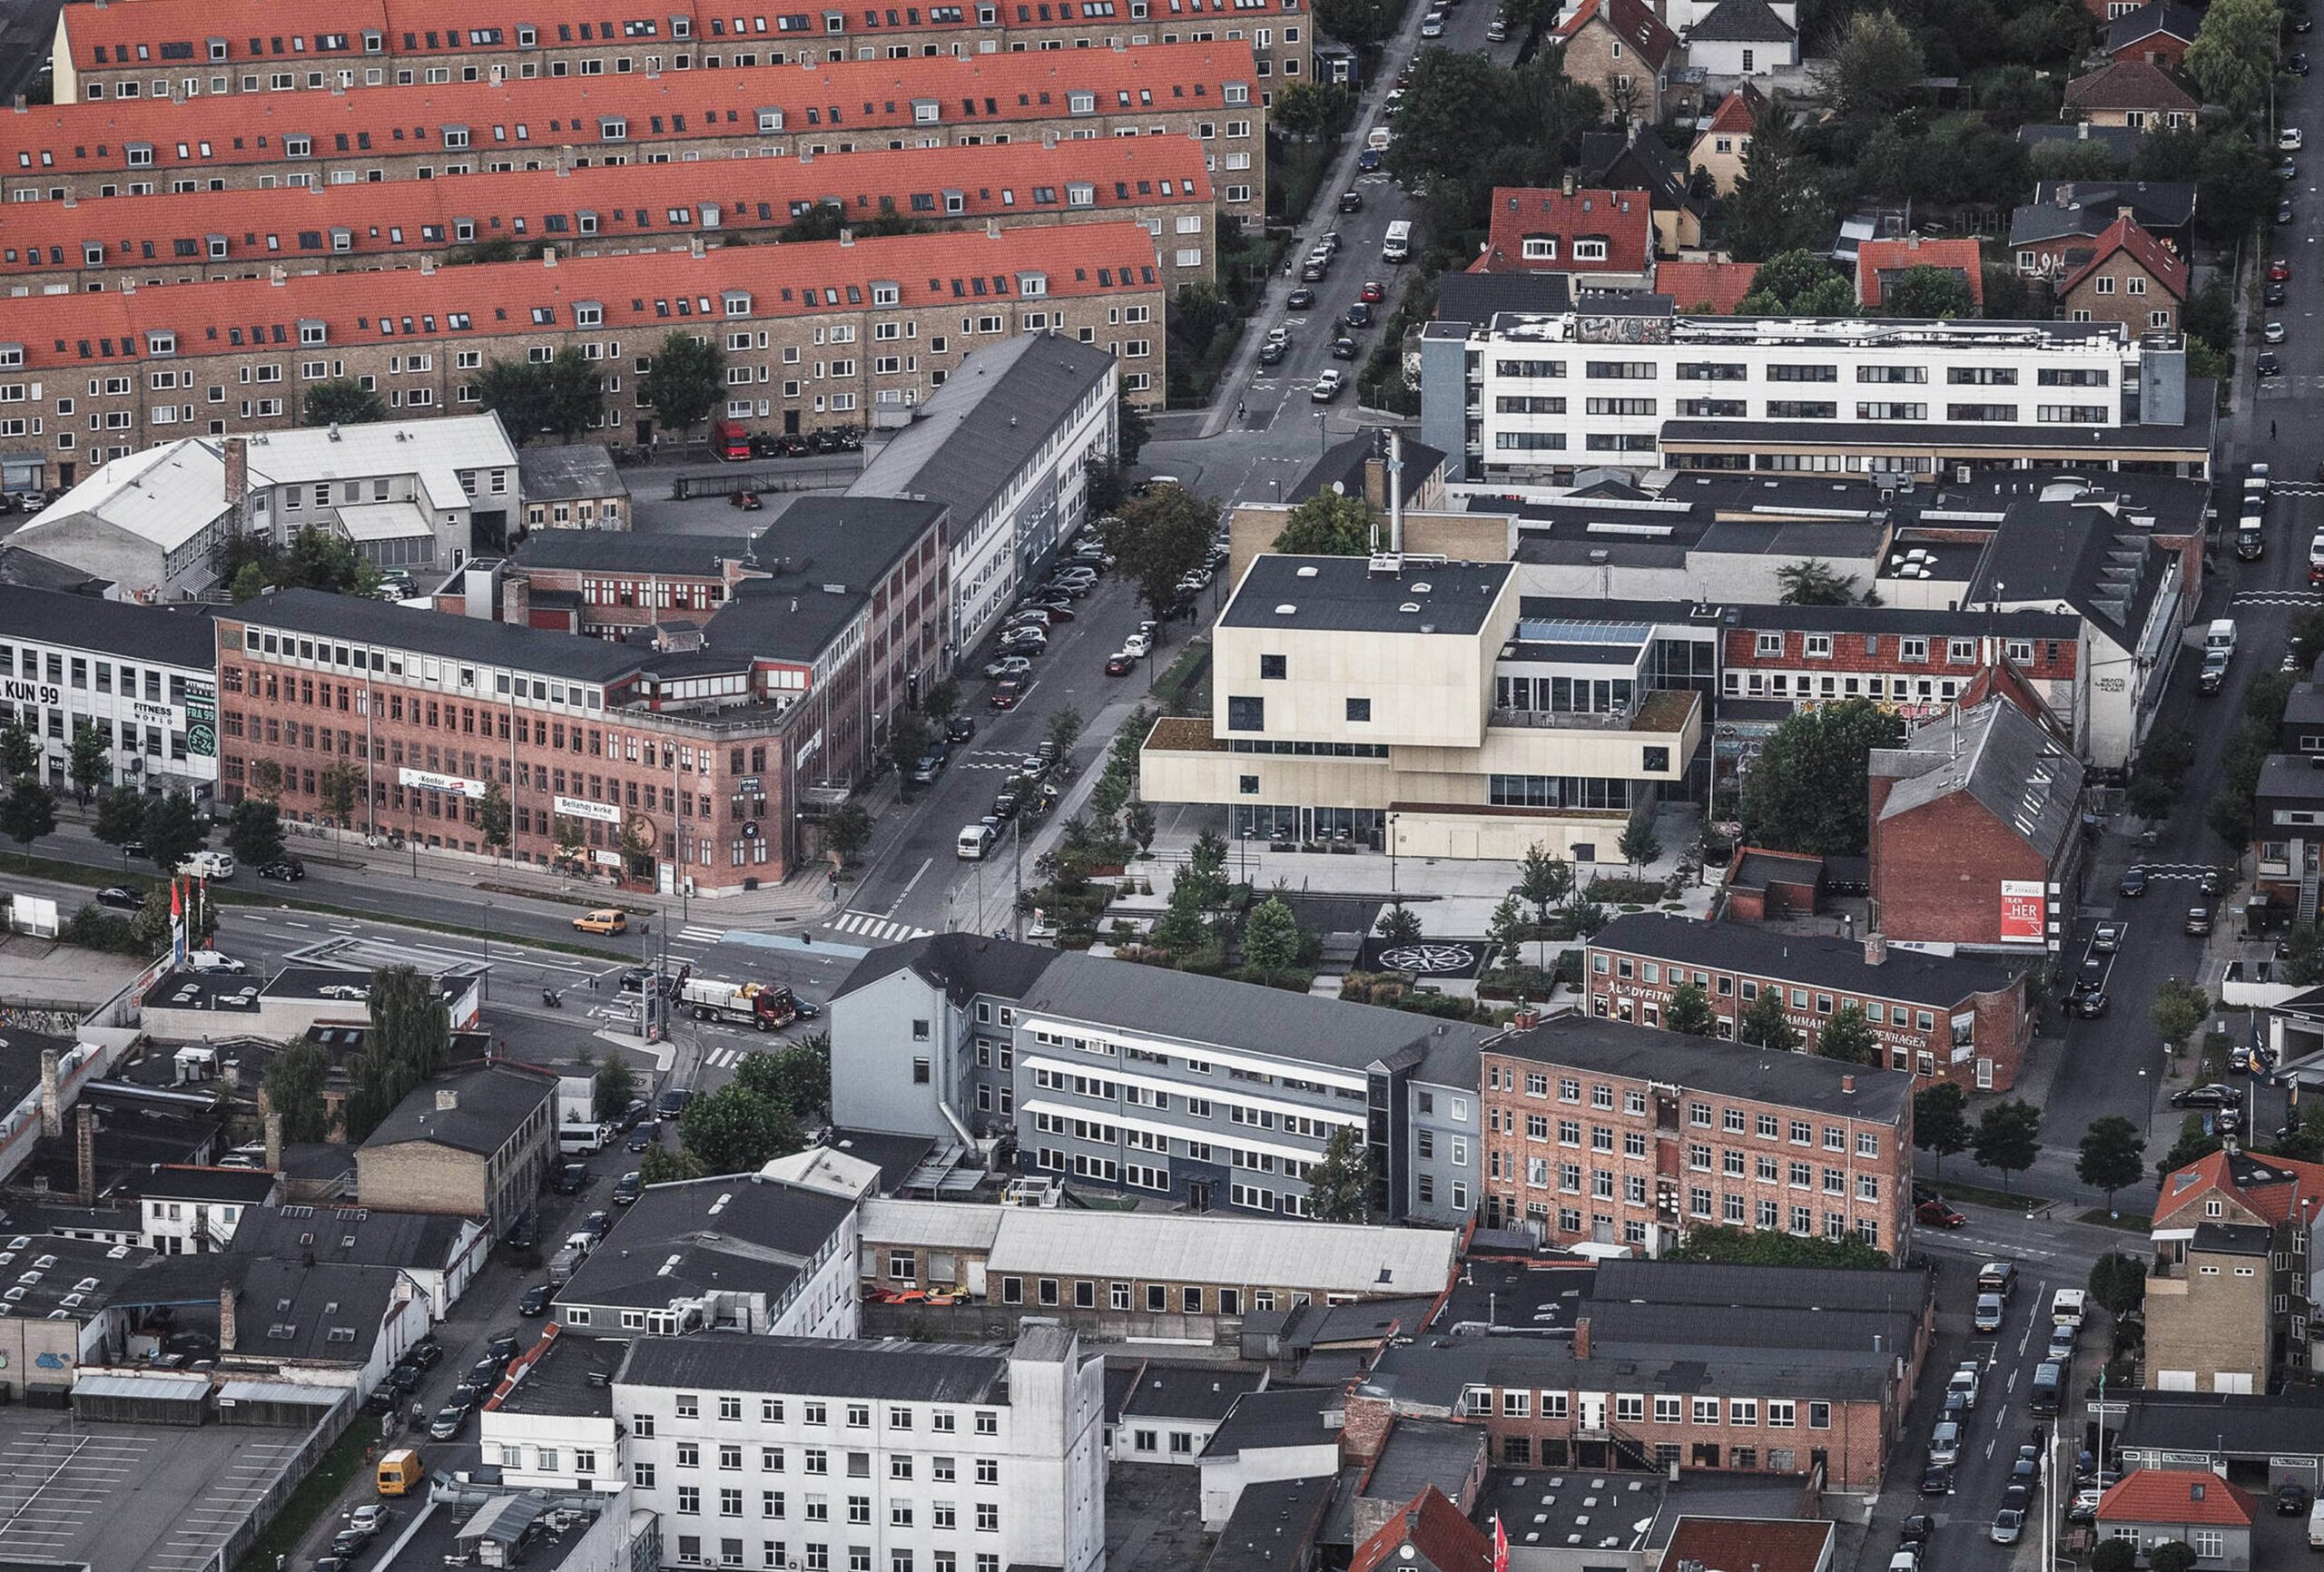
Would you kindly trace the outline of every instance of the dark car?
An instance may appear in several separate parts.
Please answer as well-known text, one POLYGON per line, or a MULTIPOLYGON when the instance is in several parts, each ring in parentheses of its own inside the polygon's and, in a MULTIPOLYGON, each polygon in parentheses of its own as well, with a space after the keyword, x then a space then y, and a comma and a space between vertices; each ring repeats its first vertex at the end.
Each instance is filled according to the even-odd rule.
POLYGON ((949 719, 946 728, 946 738, 949 742, 957 743, 972 740, 977 730, 973 718, 964 715, 954 715, 949 719))
POLYGON ((1022 655, 1029 657, 1047 653, 1047 635, 1036 635, 1030 633, 1019 632, 1006 639, 996 647, 999 656, 1022 655))
POLYGON ((301 881, 305 876, 303 862, 294 857, 261 864, 257 871, 260 879, 290 882, 301 881))
POLYGON ((1917 1205, 1915 1214, 1917 1221, 1923 1224, 1951 1229, 1964 1226, 1967 1220, 1964 1215, 1941 1200, 1932 1200, 1917 1205))
POLYGON ((757 511, 763 509, 763 503, 755 492, 739 491, 730 495, 730 506, 746 511, 757 511))
POLYGON ((1382 167, 1383 158, 1380 150, 1367 147, 1359 155, 1357 166, 1360 171, 1366 172, 1376 172, 1382 167))
POLYGON ((1900 1543, 1925 1547, 1932 1538, 1934 1530, 1933 1518, 1926 1514, 1907 1515, 1900 1525, 1899 1533, 1900 1543))
POLYGON ((655 1114, 657 1120, 675 1120, 682 1115, 691 1098, 691 1093, 685 1089, 674 1087, 664 1090, 655 1100, 655 1114))
POLYGON ((2263 304, 2270 306, 2281 306, 2288 302, 2288 290, 2280 281, 2271 281, 2266 285, 2263 293, 2263 304))
POLYGON ((544 1283, 528 1287, 520 1298, 518 1311, 520 1315, 530 1317, 545 1315, 554 1292, 550 1285, 544 1283))
POLYGON ((588 1177, 586 1165, 577 1161, 562 1164, 552 1186, 558 1194, 578 1194, 587 1184, 588 1177))
POLYGON ((2217 897, 2223 893, 2228 880, 2219 869, 2211 869, 2205 871, 2201 879, 2199 888, 2201 893, 2208 897, 2217 897))
POLYGON ((655 1145, 655 1132, 651 1125, 642 1125, 632 1131, 626 1143, 626 1150, 633 1154, 641 1154, 649 1150, 655 1145))
POLYGON ((1361 351, 1357 341, 1343 334, 1334 339, 1329 351, 1334 359, 1351 360, 1357 359, 1361 351))
POLYGON ((1286 299, 1286 304, 1291 309, 1299 310, 1310 309, 1315 304, 1315 291, 1311 289, 1301 287, 1293 289, 1286 299))
POLYGON ((1361 211, 1364 206, 1364 200, 1361 193, 1355 191, 1349 191, 1343 193, 1338 200, 1338 211, 1342 213, 1350 213, 1361 211))
POLYGON ((534 1216, 528 1213, 519 1219, 507 1235, 506 1242, 511 1249, 529 1250, 537 1244, 537 1223, 534 1216))
POLYGON ((1119 676, 1127 674, 1135 669, 1137 659, 1125 653, 1118 652, 1108 657, 1105 663, 1104 672, 1110 676, 1119 676))
POLYGON ((1354 329, 1364 329, 1372 325, 1374 319, 1374 314, 1370 305, 1360 300, 1350 305, 1344 315, 1344 319, 1348 327, 1354 329))
POLYGON ((2213 923, 2211 909, 2203 906, 2193 906, 2189 909, 2185 923, 2185 932, 2190 935, 2208 935, 2212 932, 2213 923))
POLYGON ((488 1356, 479 1359, 464 1378, 464 1384, 487 1392, 498 1384, 503 1370, 503 1362, 488 1356))
MULTIPOLYGON (((596 1242, 601 1243, 611 1228, 613 1220, 609 1212, 601 1209, 590 1212, 578 1226, 578 1230, 591 1234, 596 1242)), ((515 1353, 512 1348, 510 1357, 515 1353)))
POLYGON ((1954 1471, 1950 1465, 1931 1464, 1925 1468, 1920 1482, 1919 1490, 1923 1496, 1942 1496, 1953 1494, 1955 1488, 1954 1471))
POLYGON ((486 1355, 502 1367, 512 1361, 524 1346, 525 1334, 512 1328, 494 1334, 486 1344, 486 1355))
POLYGON ((455 1405, 439 1409, 428 1427, 428 1433, 431 1439, 438 1441, 448 1441, 455 1438, 465 1429, 468 1416, 468 1409, 455 1405))
POLYGON ((1286 356, 1286 343, 1282 340, 1272 340, 1264 344, 1257 354, 1258 364, 1265 366, 1279 365, 1286 356))
POLYGON ((2276 1513, 2280 1516, 2302 1516, 2309 1512, 2313 1498, 2309 1488, 2293 1481, 2287 1481, 2277 1488, 2273 1498, 2276 1513))
POLYGON ((2290 225, 2294 221, 2294 207, 2292 201, 2280 201, 2276 211, 2274 222, 2279 225, 2290 225))
POLYGON ((2169 1100, 2173 1108, 2223 1108, 2240 1105, 2241 1097, 2236 1088, 2220 1083, 2212 1083, 2186 1088, 2172 1094, 2169 1100))
POLYGON ((615 1204, 625 1206, 635 1204, 642 1193, 642 1178, 638 1172, 633 1171, 625 1174, 617 1180, 612 1193, 611 1198, 615 1204))
POLYGON ((2147 871, 2142 867, 2134 865, 2124 870, 2118 885, 2118 890, 2121 895, 2131 898, 2142 897, 2146 891, 2148 881, 2147 871))
POLYGON ((330 1543, 333 1555, 351 1557, 360 1551, 373 1538, 375 1531, 368 1528, 350 1528, 338 1532, 330 1543))
POLYGON ((2257 358, 2255 368, 2258 375, 2263 378, 2280 376, 2283 372, 2280 357, 2271 349, 2260 353, 2257 358))
POLYGON ((649 1105, 645 1098, 632 1098, 619 1121, 619 1127, 625 1131, 634 1130, 646 1117, 649 1111, 649 1105))
POLYGON ((429 1339, 415 1344, 407 1351, 406 1358, 414 1361, 423 1371, 433 1368, 441 1359, 444 1353, 441 1345, 429 1339))
POLYGON ((2069 997, 2078 997, 2084 994, 2102 991, 2107 978, 2108 962, 2096 958, 2085 958, 2080 967, 2069 994, 2069 997))
POLYGON ((130 912, 141 911, 144 903, 143 896, 130 889, 116 886, 101 889, 94 898, 98 905, 113 909, 130 912))
POLYGON ((2110 997, 2102 991, 2092 991, 2070 1001, 2069 1007, 2077 1017, 2086 1019, 2101 1018, 2106 1014, 2110 997))

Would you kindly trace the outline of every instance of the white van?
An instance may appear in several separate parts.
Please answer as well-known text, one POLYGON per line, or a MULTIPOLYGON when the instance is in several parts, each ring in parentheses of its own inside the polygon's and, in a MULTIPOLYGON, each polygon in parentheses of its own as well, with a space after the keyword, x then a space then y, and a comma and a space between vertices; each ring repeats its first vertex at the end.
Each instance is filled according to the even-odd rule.
POLYGON ((2079 1288, 2061 1288, 2054 1292, 2052 1308, 2052 1319, 2054 1325, 2080 1328, 2083 1321, 2086 1305, 2086 1291, 2079 1288))
POLYGON ((2307 1542, 2311 1550, 2324 1550, 2324 1498, 2319 1498, 2312 1504, 2308 1523, 2307 1542))
POLYGON ((236 871, 236 861, 229 852, 204 850, 192 853, 180 864, 177 870, 179 874, 222 880, 233 879, 236 871))
POLYGON ((1391 145, 1393 135, 1391 129, 1384 125, 1374 127, 1367 134, 1366 146, 1372 151, 1384 152, 1391 145))
POLYGON ((997 839, 991 826, 981 823, 964 826, 959 833, 956 844, 956 855, 960 860, 980 860, 986 857, 997 839))
POLYGON ((1400 263, 1409 260, 1412 226, 1410 221, 1399 220, 1391 222, 1387 227, 1383 244, 1383 259, 1393 263, 1400 263))
POLYGON ((2216 650, 2231 655, 2238 644, 2238 625, 2232 618, 2215 619, 2210 624, 2205 635, 2204 648, 2207 654, 2216 650))

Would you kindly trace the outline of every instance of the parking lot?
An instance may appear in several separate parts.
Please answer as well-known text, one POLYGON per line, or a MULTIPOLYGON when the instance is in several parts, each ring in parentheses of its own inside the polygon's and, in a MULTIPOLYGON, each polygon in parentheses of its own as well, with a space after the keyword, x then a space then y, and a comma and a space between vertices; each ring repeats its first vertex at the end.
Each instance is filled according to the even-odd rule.
POLYGON ((163 1572, 194 1572, 215 1552, 285 1459, 298 1452, 304 1432, 246 1427, 186 1429, 83 1424, 70 1413, 18 1408, 0 1410, 0 1559, 63 1562, 163 1572))

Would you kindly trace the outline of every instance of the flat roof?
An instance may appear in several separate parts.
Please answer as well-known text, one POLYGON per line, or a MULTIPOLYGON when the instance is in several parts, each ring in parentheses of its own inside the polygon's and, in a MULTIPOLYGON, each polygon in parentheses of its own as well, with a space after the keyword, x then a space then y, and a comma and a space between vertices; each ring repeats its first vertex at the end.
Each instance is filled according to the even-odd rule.
POLYGON ((1856 1119, 1898 1124, 1908 1107, 1915 1078, 1909 1073, 1851 1064, 1808 1055, 1760 1053, 1747 1046, 1570 1012, 1491 1044, 1485 1051, 1600 1073, 1671 1082, 1684 1090, 1748 1098, 1856 1119))
POLYGON ((940 1403, 1006 1404, 1009 1351, 1002 1347, 894 1340, 855 1340, 781 1336, 717 1337, 704 1334, 688 1337, 650 1337, 633 1341, 615 1380, 616 1386, 784 1393, 940 1403))
POLYGON ((2015 978, 1994 963, 1889 947, 1881 964, 1868 964, 1862 943, 1821 936, 1790 934, 1749 924, 1704 922, 1657 912, 1636 912, 1618 917, 1589 939, 1589 949, 1623 952, 1720 971, 1753 974, 1827 989, 1937 1007, 1952 1007, 1978 995, 2001 992, 2017 985, 2015 978))
POLYGON ((1360 633, 1435 634, 1452 636, 1473 635, 1485 625, 1513 569, 1509 563, 1470 564, 1335 556, 1295 557, 1269 553, 1254 558, 1220 619, 1222 625, 1360 633), (1396 565, 1374 569, 1374 560, 1396 565))
POLYGON ((832 1238, 854 1209, 852 1200, 751 1173, 645 1186, 635 1204, 617 1210, 613 1229, 586 1256, 557 1296, 564 1304, 655 1309, 713 1292, 759 1293, 772 1301, 780 1297, 832 1238))

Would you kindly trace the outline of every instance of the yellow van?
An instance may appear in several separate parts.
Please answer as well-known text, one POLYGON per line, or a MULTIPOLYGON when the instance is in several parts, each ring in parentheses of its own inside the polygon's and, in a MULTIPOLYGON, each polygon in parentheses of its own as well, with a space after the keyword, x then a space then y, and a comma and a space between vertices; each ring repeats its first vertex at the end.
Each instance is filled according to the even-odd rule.
POLYGON ((416 1449, 402 1448, 390 1450, 382 1456, 378 1465, 377 1479, 378 1493, 383 1497, 401 1497, 421 1487, 425 1478, 420 1453, 416 1449))
POLYGON ((625 915, 621 909, 600 909, 589 912, 572 920, 572 928, 577 931, 601 935, 613 935, 624 933, 626 928, 625 915))

